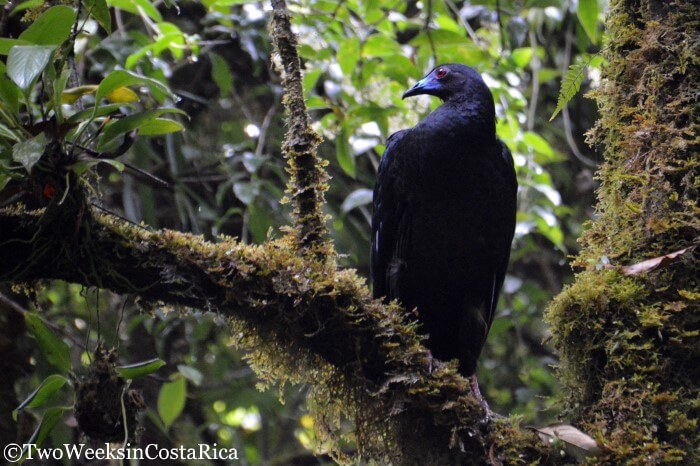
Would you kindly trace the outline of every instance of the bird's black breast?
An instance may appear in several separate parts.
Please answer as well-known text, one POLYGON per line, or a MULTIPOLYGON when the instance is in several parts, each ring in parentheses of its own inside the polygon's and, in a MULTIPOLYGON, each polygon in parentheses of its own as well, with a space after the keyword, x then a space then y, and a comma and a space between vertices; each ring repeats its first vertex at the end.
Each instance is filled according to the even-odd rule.
POLYGON ((433 133, 420 125, 413 129, 399 133, 387 146, 375 189, 375 208, 373 223, 372 277, 375 295, 398 299, 408 309, 417 308, 423 332, 429 334, 428 345, 435 357, 446 360, 456 358, 460 360, 460 372, 471 376, 492 320, 496 302, 505 274, 515 222, 515 199, 517 186, 510 153, 495 137, 485 138, 447 126, 433 133))

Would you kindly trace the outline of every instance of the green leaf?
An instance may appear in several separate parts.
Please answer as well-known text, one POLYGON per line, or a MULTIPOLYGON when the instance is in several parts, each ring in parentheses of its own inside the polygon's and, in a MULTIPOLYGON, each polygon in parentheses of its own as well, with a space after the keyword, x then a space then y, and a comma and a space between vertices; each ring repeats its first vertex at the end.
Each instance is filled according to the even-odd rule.
POLYGON ((175 132, 184 131, 184 126, 178 122, 173 120, 160 118, 155 119, 145 123, 139 127, 139 135, 144 136, 157 136, 174 133, 175 132))
MULTIPOLYGON (((256 202, 247 206, 248 220, 248 227, 255 242, 260 243, 264 242, 267 238, 269 232, 275 221, 270 208, 266 206, 259 206, 256 202)), ((259 199, 257 203, 261 203, 259 199)))
POLYGON ((203 374, 198 370, 193 367, 186 365, 178 365, 177 367, 179 372, 187 379, 191 381, 195 386, 200 386, 203 379, 203 374))
POLYGON ((395 114, 395 110, 390 108, 385 108, 375 105, 368 105, 366 104, 361 106, 356 106, 349 109, 347 114, 348 116, 361 121, 373 121, 377 123, 381 131, 385 136, 388 132, 388 119, 395 114))
MULTIPOLYGON (((27 0, 16 4, 12 10, 9 16, 11 17, 17 15, 23 11, 44 5, 44 0, 27 0)), ((3 0, 0 3, 6 4, 9 3, 8 0, 3 0)))
MULTIPOLYGON (((21 93, 17 86, 6 75, 6 65, 0 60, 0 101, 4 106, 1 113, 3 121, 12 127, 16 127, 20 119, 19 116, 19 101, 21 93)), ((15 141, 19 141, 19 138, 13 138, 15 141)))
POLYGON ((511 58, 516 65, 520 68, 525 68, 530 62, 534 54, 533 47, 525 47, 523 48, 518 48, 512 51, 511 58))
POLYGON ((178 26, 172 23, 166 22, 161 22, 156 25, 156 28, 160 31, 155 44, 156 45, 155 52, 156 56, 160 55, 166 49, 170 51, 174 58, 181 59, 183 55, 183 49, 185 45, 185 36, 178 26))
POLYGON ((242 161, 245 168, 249 173, 256 173, 263 164, 268 158, 265 156, 259 156, 249 151, 247 151, 242 154, 242 161))
POLYGON ((428 32, 422 30, 410 43, 418 47, 419 51, 419 63, 425 63, 432 58, 435 51, 438 57, 438 62, 460 62, 472 66, 476 66, 488 62, 491 58, 487 51, 472 42, 462 33, 461 34, 446 30, 432 30, 428 32))
POLYGON ((11 49, 13 47, 17 45, 33 45, 29 42, 24 40, 5 38, 0 38, 0 55, 7 55, 11 49))
POLYGON ((561 251, 565 251, 565 247, 563 243, 564 236, 562 230, 558 227, 551 227, 542 219, 538 219, 537 222, 538 227, 538 231, 544 236, 561 251))
POLYGON ((108 34, 111 33, 111 17, 109 9, 107 5, 106 0, 86 0, 86 7, 89 14, 95 18, 101 26, 105 29, 108 34))
POLYGON ((372 190, 365 188, 361 188, 352 192, 346 197, 341 206, 341 212, 346 213, 358 207, 366 205, 372 202, 373 195, 372 190))
POLYGON ((9 77, 19 88, 25 92, 29 90, 35 80, 44 70, 49 63, 55 47, 35 45, 25 46, 18 45, 13 47, 10 51, 7 61, 6 72, 9 77))
MULTIPOLYGON (((305 95, 309 95, 316 85, 320 76, 321 76, 323 70, 319 68, 315 68, 310 70, 307 69, 303 74, 303 87, 305 95)), ((309 104, 310 109, 312 104, 309 104)), ((325 101, 323 105, 325 106, 325 101)))
POLYGON ((348 175, 354 178, 356 175, 356 165, 355 160, 349 140, 350 131, 348 130, 347 125, 343 124, 340 131, 335 140, 336 150, 336 156, 339 164, 344 172, 348 175))
POLYGON ((80 122, 86 120, 92 119, 94 113, 94 117, 99 117, 107 115, 120 110, 120 108, 124 107, 128 107, 128 105, 120 104, 109 104, 100 106, 95 109, 90 108, 78 112, 72 115, 67 119, 68 123, 72 124, 80 122))
POLYGON ((360 56, 360 41, 355 37, 351 37, 343 40, 339 45, 337 55, 337 59, 342 71, 346 75, 350 75, 358 67, 358 63, 360 56))
POLYGON ((598 5, 597 0, 578 0, 577 16, 584 30, 593 44, 597 43, 598 27, 598 5))
POLYGON ((71 368, 70 353, 68 345, 60 339, 48 328, 37 314, 29 312, 25 314, 25 322, 28 328, 37 341, 48 362, 64 372, 68 372, 71 368))
POLYGON ((378 67, 378 72, 400 83, 405 86, 408 86, 408 78, 420 73, 416 68, 409 58, 402 55, 394 55, 383 58, 378 67))
MULTIPOLYGON (((168 113, 176 113, 186 115, 183 111, 176 108, 162 108, 154 110, 146 111, 125 117, 108 124, 105 128, 96 149, 100 151, 109 143, 118 136, 129 132, 135 129, 139 129, 149 130, 147 124, 154 121, 161 115, 168 113)), ((164 130, 174 128, 171 126, 167 126, 162 122, 167 120, 161 120, 161 122, 150 127, 151 135, 157 134, 158 129, 164 130)), ((182 129, 181 124, 175 131, 182 129)))
POLYGON ((212 78, 219 88, 221 97, 225 97, 230 95, 233 89, 233 78, 227 61, 218 54, 214 53, 209 54, 212 64, 212 78))
POLYGON ((163 384, 158 395, 157 406, 158 413, 167 430, 172 424, 181 414, 185 406, 187 390, 186 383, 186 379, 179 374, 173 381, 163 384))
POLYGON ((4 173, 0 173, 0 191, 2 191, 12 179, 12 177, 8 174, 4 173))
POLYGON ((436 46, 437 54, 441 57, 441 61, 461 62, 470 66, 477 66, 486 62, 490 59, 489 54, 479 46, 472 43, 468 43, 464 45, 454 45, 436 46))
POLYGON ((142 59, 150 55, 155 56, 154 50, 155 48, 155 43, 149 43, 149 44, 137 50, 133 53, 128 56, 124 64, 125 68, 129 70, 134 68, 140 61, 142 59))
POLYGON ((540 83, 545 83, 553 79, 557 78, 561 76, 561 71, 557 69, 549 68, 542 68, 539 70, 538 77, 540 83))
POLYGON ((15 132, 6 126, 4 124, 0 123, 0 137, 5 138, 9 140, 17 142, 20 141, 20 135, 15 132))
POLYGON ((248 205, 252 203, 259 194, 260 190, 260 187, 258 183, 245 182, 241 181, 234 184, 233 189, 235 195, 243 204, 248 205))
POLYGON ((56 120, 59 126, 63 123, 64 119, 61 105, 62 99, 62 95, 66 85, 71 73, 67 66, 53 82, 54 111, 56 115, 56 120))
POLYGON ((465 37, 464 33, 460 33, 447 30, 437 29, 439 30, 432 30, 428 31, 422 30, 415 38, 411 40, 411 43, 416 46, 430 46, 432 41, 433 46, 462 45, 474 45, 469 39, 465 37))
POLYGON ((237 5, 241 5, 250 3, 254 3, 257 1, 255 0, 217 0, 213 3, 212 7, 221 7, 237 5))
POLYGON ((558 8, 562 8, 562 4, 561 0, 526 0, 523 5, 523 7, 528 8, 545 8, 551 6, 557 7, 558 8))
POLYGON ((73 25, 76 20, 76 12, 70 7, 63 5, 58 5, 50 8, 42 14, 19 36, 19 39, 38 45, 58 45, 64 42, 69 38, 73 25))
POLYGON ((133 379, 145 376, 155 372, 167 363, 159 358, 152 359, 128 365, 114 367, 119 376, 125 379, 133 379))
POLYGON ((17 421, 17 413, 22 410, 28 408, 33 408, 42 406, 49 400, 52 395, 60 390, 68 381, 68 379, 58 374, 53 374, 45 378, 39 386, 13 411, 13 418, 17 421))
POLYGON ((74 103, 83 96, 89 94, 94 94, 99 86, 96 85, 81 85, 81 86, 65 89, 61 94, 61 104, 72 104, 74 103))
POLYGON ((70 166, 71 170, 80 176, 87 171, 87 170, 100 163, 104 163, 110 165, 116 169, 121 172, 125 169, 124 163, 116 160, 105 158, 91 158, 87 160, 81 160, 75 163, 70 166))
POLYGON ((362 46, 362 57, 382 57, 394 55, 401 55, 403 52, 400 45, 394 40, 386 36, 380 35, 371 35, 362 46))
POLYGON ((120 87, 107 94, 107 98, 109 102, 114 103, 118 103, 122 104, 127 103, 136 102, 140 100, 138 94, 132 90, 128 87, 120 87))
POLYGON ((61 407, 53 407, 46 410, 39 424, 30 438, 25 444, 28 445, 39 447, 43 444, 62 417, 67 408, 61 407))
POLYGON ((148 0, 108 0, 107 3, 110 6, 121 9, 130 13, 137 15, 141 14, 139 10, 140 9, 151 19, 158 22, 162 22, 162 16, 154 5, 148 0))
POLYGON ((552 121, 556 116, 578 92, 583 81, 586 75, 585 71, 587 67, 595 57, 587 54, 583 54, 578 57, 577 62, 573 63, 562 80, 561 88, 556 107, 549 121, 552 121))
POLYGON ((149 87, 152 92, 157 90, 170 96, 174 97, 166 85, 154 79, 150 78, 125 70, 116 70, 103 79, 99 85, 95 95, 96 105, 111 92, 120 87, 136 85, 145 85, 149 87))
POLYGON ((127 57, 125 64, 126 69, 132 69, 138 64, 141 59, 148 56, 152 57, 159 57, 164 51, 169 50, 173 57, 177 59, 182 58, 183 50, 186 41, 185 36, 177 26, 171 23, 165 22, 160 22, 153 27, 159 32, 154 41, 149 43, 127 57))
POLYGON ((442 14, 436 16, 435 21, 440 30, 446 30, 458 33, 460 33, 461 29, 460 25, 449 16, 442 14))
POLYGON ((552 148, 546 140, 536 133, 527 131, 523 135, 523 140, 533 151, 542 155, 548 160, 550 159, 554 159, 556 155, 552 148))
POLYGON ((30 139, 15 144, 12 149, 13 160, 20 163, 24 166, 28 173, 30 173, 33 166, 39 161, 43 154, 47 143, 45 133, 41 133, 30 139))

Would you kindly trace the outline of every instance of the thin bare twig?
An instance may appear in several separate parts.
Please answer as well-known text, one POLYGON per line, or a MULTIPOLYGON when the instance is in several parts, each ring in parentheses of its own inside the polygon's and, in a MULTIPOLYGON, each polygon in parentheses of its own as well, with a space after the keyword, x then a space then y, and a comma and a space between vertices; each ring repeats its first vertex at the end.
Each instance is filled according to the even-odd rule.
POLYGON ((268 110, 260 126, 260 131, 255 151, 255 155, 259 157, 262 155, 264 149, 268 131, 273 118, 276 113, 277 109, 278 102, 276 100, 268 110))
POLYGON ((456 5, 452 0, 443 0, 447 6, 453 13, 458 21, 465 29, 468 35, 475 44, 479 45, 479 40, 474 30, 469 24, 460 14, 459 10, 456 5))
POLYGON ((540 87, 539 82, 539 71, 541 67, 540 59, 537 55, 537 38, 535 32, 531 30, 529 34, 530 44, 533 51, 533 55, 530 64, 532 79, 532 89, 530 99, 530 105, 528 110, 527 127, 528 131, 533 131, 534 128, 536 112, 540 87))
POLYGON ((506 50, 506 41, 505 32, 503 27, 502 20, 500 0, 496 0, 496 6, 497 20, 498 24, 501 43, 501 50, 504 51, 506 50))
POLYGON ((430 24, 432 17, 433 7, 432 0, 428 0, 427 3, 426 15, 423 27, 428 38, 434 62, 433 65, 437 65, 438 60, 436 48, 432 36, 431 31, 430 24))

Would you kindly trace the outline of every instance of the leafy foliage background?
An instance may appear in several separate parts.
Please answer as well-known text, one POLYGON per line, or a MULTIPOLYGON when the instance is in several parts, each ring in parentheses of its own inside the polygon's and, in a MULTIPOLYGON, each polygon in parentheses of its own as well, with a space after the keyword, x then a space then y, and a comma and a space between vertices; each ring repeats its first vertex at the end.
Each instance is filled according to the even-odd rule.
MULTIPOLYGON (((520 184, 518 222, 511 264, 498 314, 480 363, 479 378, 484 394, 496 412, 521 415, 525 423, 541 424, 554 420, 559 410, 559 390, 551 366, 557 362, 540 317, 545 303, 571 278, 566 256, 575 253, 582 222, 589 218, 595 184, 592 175, 598 156, 583 143, 582 134, 596 118, 595 107, 569 86, 558 99, 561 79, 575 62, 565 82, 584 89, 597 85, 596 60, 591 61, 602 40, 598 31, 603 8, 594 1, 360 1, 303 0, 290 2, 306 71, 304 84, 314 124, 325 139, 320 151, 332 176, 327 206, 331 233, 344 265, 368 274, 371 188, 384 141, 393 131, 410 126, 439 103, 428 98, 401 101, 403 91, 438 63, 461 62, 480 70, 494 93, 499 121, 497 131, 514 153, 520 184), (562 112, 550 122, 554 110, 562 112)), ((116 70, 126 70, 144 78, 129 87, 139 98, 115 98, 114 105, 127 105, 131 116, 166 108, 168 123, 154 115, 151 136, 143 130, 128 151, 108 164, 86 163, 96 204, 147 228, 165 227, 202 234, 212 240, 224 234, 249 242, 262 242, 289 221, 289 208, 280 202, 287 179, 279 148, 282 137, 281 89, 267 32, 269 3, 234 0, 201 1, 96 0, 80 4, 75 51, 69 65, 80 81, 59 84, 62 70, 41 69, 28 93, 13 90, 10 55, 17 38, 39 45, 42 40, 23 32, 47 10, 41 0, 4 8, 1 24, 0 53, 3 57, 0 91, 16 93, 17 117, 42 122, 45 95, 68 95, 78 86, 99 86, 116 70), (169 182, 168 189, 133 171, 120 171, 125 162, 169 182)), ((69 345, 69 353, 58 363, 46 354, 41 331, 18 337, 30 371, 19 378, 15 391, 19 404, 51 374, 82 374, 99 339, 117 348, 120 365, 159 358, 167 363, 133 379, 132 387, 142 389, 147 407, 139 442, 172 445, 205 443, 238 448, 243 464, 286 464, 314 449, 312 419, 304 413, 305 387, 288 387, 279 394, 256 389, 256 380, 235 348, 235 338, 216 316, 203 312, 185 318, 176 310, 163 308, 153 316, 141 312, 133 298, 61 283, 49 283, 22 306, 37 311, 50 333, 69 345)), ((13 148, 18 142, 3 132, 0 147, 0 187, 13 186, 24 169, 13 148)), ((73 404, 70 383, 59 386, 44 404, 24 408, 29 436, 49 407, 73 404)), ((76 436, 70 409, 46 431, 46 443, 63 444, 76 436)), ((68 115, 90 107, 97 97, 94 90, 56 103, 68 115)), ((101 152, 119 144, 110 139, 96 143, 101 152)), ((120 138, 139 125, 112 130, 120 138)), ((68 52, 57 47, 55 59, 68 52)))

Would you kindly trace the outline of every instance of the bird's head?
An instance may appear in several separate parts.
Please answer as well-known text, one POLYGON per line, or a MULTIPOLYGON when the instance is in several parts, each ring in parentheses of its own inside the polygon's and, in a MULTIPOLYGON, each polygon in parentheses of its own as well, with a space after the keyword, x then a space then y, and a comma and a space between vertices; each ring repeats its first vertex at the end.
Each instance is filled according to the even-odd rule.
POLYGON ((459 64, 444 64, 434 68, 434 69, 403 94, 402 98, 425 94, 438 97, 444 101, 459 100, 463 100, 468 99, 472 96, 479 96, 484 94, 484 90, 490 97, 490 93, 480 74, 475 70, 467 66, 459 64))

